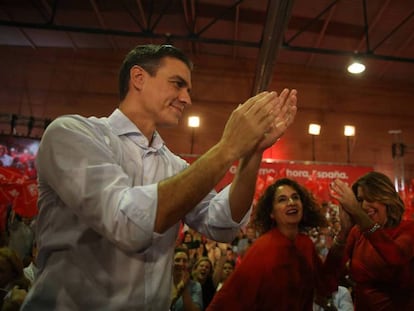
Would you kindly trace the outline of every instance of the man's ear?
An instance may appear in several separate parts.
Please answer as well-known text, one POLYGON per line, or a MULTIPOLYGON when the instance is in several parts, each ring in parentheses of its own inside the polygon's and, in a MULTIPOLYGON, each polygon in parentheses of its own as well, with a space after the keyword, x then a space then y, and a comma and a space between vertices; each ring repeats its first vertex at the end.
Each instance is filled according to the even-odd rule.
POLYGON ((135 65, 130 69, 130 86, 138 90, 141 90, 148 74, 141 66, 135 65))

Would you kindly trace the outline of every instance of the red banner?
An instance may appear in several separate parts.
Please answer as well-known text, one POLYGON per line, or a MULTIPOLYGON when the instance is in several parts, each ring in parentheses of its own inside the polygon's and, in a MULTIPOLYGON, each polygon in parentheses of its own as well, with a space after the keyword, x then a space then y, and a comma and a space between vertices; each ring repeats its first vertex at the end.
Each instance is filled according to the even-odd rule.
POLYGON ((34 217, 37 213, 37 201, 38 195, 36 179, 32 178, 24 172, 12 167, 0 167, 0 206, 3 211, 7 206, 11 205, 14 211, 19 215, 23 217, 34 217))
POLYGON ((13 204, 13 209, 19 216, 31 218, 35 216, 38 212, 37 207, 37 203, 38 193, 37 184, 35 180, 29 180, 19 186, 19 195, 15 197, 13 204))
MULTIPOLYGON (((274 180, 285 177, 293 179, 305 186, 308 190, 312 191, 316 198, 321 201, 330 201, 329 190, 329 183, 338 178, 346 182, 351 185, 356 179, 368 172, 374 169, 368 166, 343 165, 333 164, 322 164, 310 162, 279 161, 275 160, 264 160, 259 170, 256 186, 256 190, 255 199, 257 199, 263 192, 274 180)), ((219 183, 216 188, 218 190, 222 189, 232 181, 237 170, 237 163, 230 167, 224 178, 219 183)), ((194 157, 183 157, 190 163, 197 159, 194 157)))

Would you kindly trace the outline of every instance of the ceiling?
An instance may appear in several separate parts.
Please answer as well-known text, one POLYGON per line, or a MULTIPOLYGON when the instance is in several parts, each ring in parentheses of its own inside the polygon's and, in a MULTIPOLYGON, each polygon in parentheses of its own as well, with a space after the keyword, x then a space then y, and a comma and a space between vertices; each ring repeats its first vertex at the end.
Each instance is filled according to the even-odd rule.
POLYGON ((0 0, 0 46, 26 46, 33 49, 49 47, 69 48, 74 50, 99 48, 116 50, 129 49, 138 43, 171 43, 195 54, 221 55, 233 58, 257 59, 255 89, 264 89, 269 82, 274 67, 279 63, 295 64, 309 67, 343 71, 353 55, 358 56, 366 62, 367 70, 364 75, 380 79, 391 79, 414 84, 414 0, 245 0, 74 0, 0 0))

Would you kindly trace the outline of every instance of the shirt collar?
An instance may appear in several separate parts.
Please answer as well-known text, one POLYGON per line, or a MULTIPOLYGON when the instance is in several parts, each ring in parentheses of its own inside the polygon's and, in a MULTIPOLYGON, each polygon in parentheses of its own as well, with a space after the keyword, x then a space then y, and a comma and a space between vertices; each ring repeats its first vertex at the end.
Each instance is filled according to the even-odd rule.
MULTIPOLYGON (((137 127, 121 110, 117 108, 108 118, 108 122, 110 125, 114 134, 120 136, 124 135, 130 137, 142 147, 148 148, 148 140, 137 127)), ((160 149, 164 144, 164 142, 161 137, 156 130, 153 135, 152 147, 156 149, 160 149)))

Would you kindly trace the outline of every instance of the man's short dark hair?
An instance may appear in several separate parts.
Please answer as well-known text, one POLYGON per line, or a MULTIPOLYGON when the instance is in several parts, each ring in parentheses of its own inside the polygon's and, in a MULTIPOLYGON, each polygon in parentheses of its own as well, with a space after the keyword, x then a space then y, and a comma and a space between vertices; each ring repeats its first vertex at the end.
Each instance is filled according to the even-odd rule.
POLYGON ((171 45, 154 45, 151 44, 147 45, 138 45, 127 54, 121 66, 119 74, 119 95, 121 101, 125 98, 129 88, 130 70, 133 66, 137 65, 141 67, 153 77, 156 73, 164 58, 167 57, 175 58, 184 62, 191 71, 193 69, 193 65, 189 58, 179 49, 171 45))

